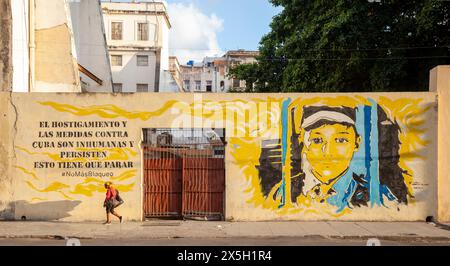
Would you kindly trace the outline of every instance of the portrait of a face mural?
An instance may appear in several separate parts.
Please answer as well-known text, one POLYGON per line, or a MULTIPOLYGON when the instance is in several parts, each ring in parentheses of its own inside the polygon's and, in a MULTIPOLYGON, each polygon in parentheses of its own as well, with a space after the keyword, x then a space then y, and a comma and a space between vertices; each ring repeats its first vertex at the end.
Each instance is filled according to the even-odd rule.
POLYGON ((400 168, 400 138, 401 130, 397 122, 391 119, 383 108, 372 100, 369 104, 359 104, 355 106, 338 105, 334 106, 315 104, 307 105, 291 104, 285 107, 284 113, 285 119, 283 126, 284 137, 279 140, 269 140, 263 141, 260 163, 257 167, 263 195, 266 199, 280 202, 280 208, 287 204, 301 205, 310 202, 331 206, 337 214, 357 208, 379 206, 384 206, 389 202, 398 205, 408 205, 409 201, 413 196, 407 185, 406 176, 410 175, 407 170, 400 168), (289 171, 290 180, 286 179, 286 171, 289 171))

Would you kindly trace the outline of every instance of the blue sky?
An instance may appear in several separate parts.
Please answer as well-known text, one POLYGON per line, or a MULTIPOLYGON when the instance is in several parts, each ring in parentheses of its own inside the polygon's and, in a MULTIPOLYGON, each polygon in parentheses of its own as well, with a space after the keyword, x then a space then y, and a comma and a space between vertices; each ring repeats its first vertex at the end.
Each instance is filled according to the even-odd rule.
POLYGON ((170 54, 177 56, 182 64, 186 63, 189 60, 202 61, 205 56, 221 56, 228 50, 242 49, 251 50, 257 50, 262 37, 269 32, 272 18, 282 10, 275 7, 267 0, 167 0, 170 19, 172 24, 172 28, 170 32, 170 54))
MULTIPOLYGON (((169 37, 169 53, 178 57, 180 63, 185 64, 188 60, 202 61, 205 56, 221 56, 228 50, 242 49, 251 50, 257 50, 262 37, 269 32, 272 18, 282 10, 275 7, 267 0, 142 0, 139 2, 165 1, 168 5, 169 16, 172 26, 169 37)), ((128 2, 132 0, 113 0, 117 2, 123 1, 128 2)))
POLYGON ((170 4, 175 3, 192 4, 199 8, 205 15, 216 14, 218 18, 223 19, 223 29, 217 33, 217 37, 220 47, 224 50, 237 49, 237 48, 253 50, 257 49, 262 36, 270 30, 270 23, 273 16, 279 13, 280 9, 275 7, 267 0, 166 0, 170 4))

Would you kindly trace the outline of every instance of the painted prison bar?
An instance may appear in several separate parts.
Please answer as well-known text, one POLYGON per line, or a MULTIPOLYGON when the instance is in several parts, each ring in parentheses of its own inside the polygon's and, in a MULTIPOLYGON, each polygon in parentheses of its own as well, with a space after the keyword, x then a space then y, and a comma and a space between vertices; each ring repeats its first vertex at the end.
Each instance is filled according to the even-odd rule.
POLYGON ((0 218, 5 219, 83 221, 98 221, 104 219, 103 203, 105 191, 103 184, 109 180, 118 189, 125 202, 120 211, 127 220, 141 221, 147 217, 212 217, 234 221, 291 220, 394 221, 417 221, 433 215, 443 221, 449 221, 449 150, 450 86, 450 67, 444 66, 432 70, 430 92, 358 94, 100 94, 0 93, 0 218))

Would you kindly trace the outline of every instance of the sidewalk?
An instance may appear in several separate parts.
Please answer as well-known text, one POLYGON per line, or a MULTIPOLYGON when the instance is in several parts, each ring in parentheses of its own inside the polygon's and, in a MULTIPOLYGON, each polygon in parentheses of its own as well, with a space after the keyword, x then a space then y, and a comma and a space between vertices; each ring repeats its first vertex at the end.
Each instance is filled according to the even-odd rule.
POLYGON ((150 221, 139 223, 114 224, 107 226, 95 223, 34 222, 0 222, 0 238, 55 238, 59 239, 66 238, 93 239, 137 239, 180 238, 202 238, 265 237, 269 238, 286 237, 314 237, 318 236, 329 238, 351 239, 355 238, 404 239, 430 239, 450 242, 450 231, 422 222, 214 222, 192 221, 150 221))

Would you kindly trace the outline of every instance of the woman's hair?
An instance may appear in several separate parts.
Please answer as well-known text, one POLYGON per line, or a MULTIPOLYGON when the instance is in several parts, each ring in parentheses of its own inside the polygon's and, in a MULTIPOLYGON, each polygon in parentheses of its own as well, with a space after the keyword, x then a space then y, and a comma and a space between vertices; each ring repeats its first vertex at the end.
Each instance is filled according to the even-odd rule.
POLYGON ((112 187, 113 183, 111 182, 106 182, 104 185, 108 187, 112 187))

